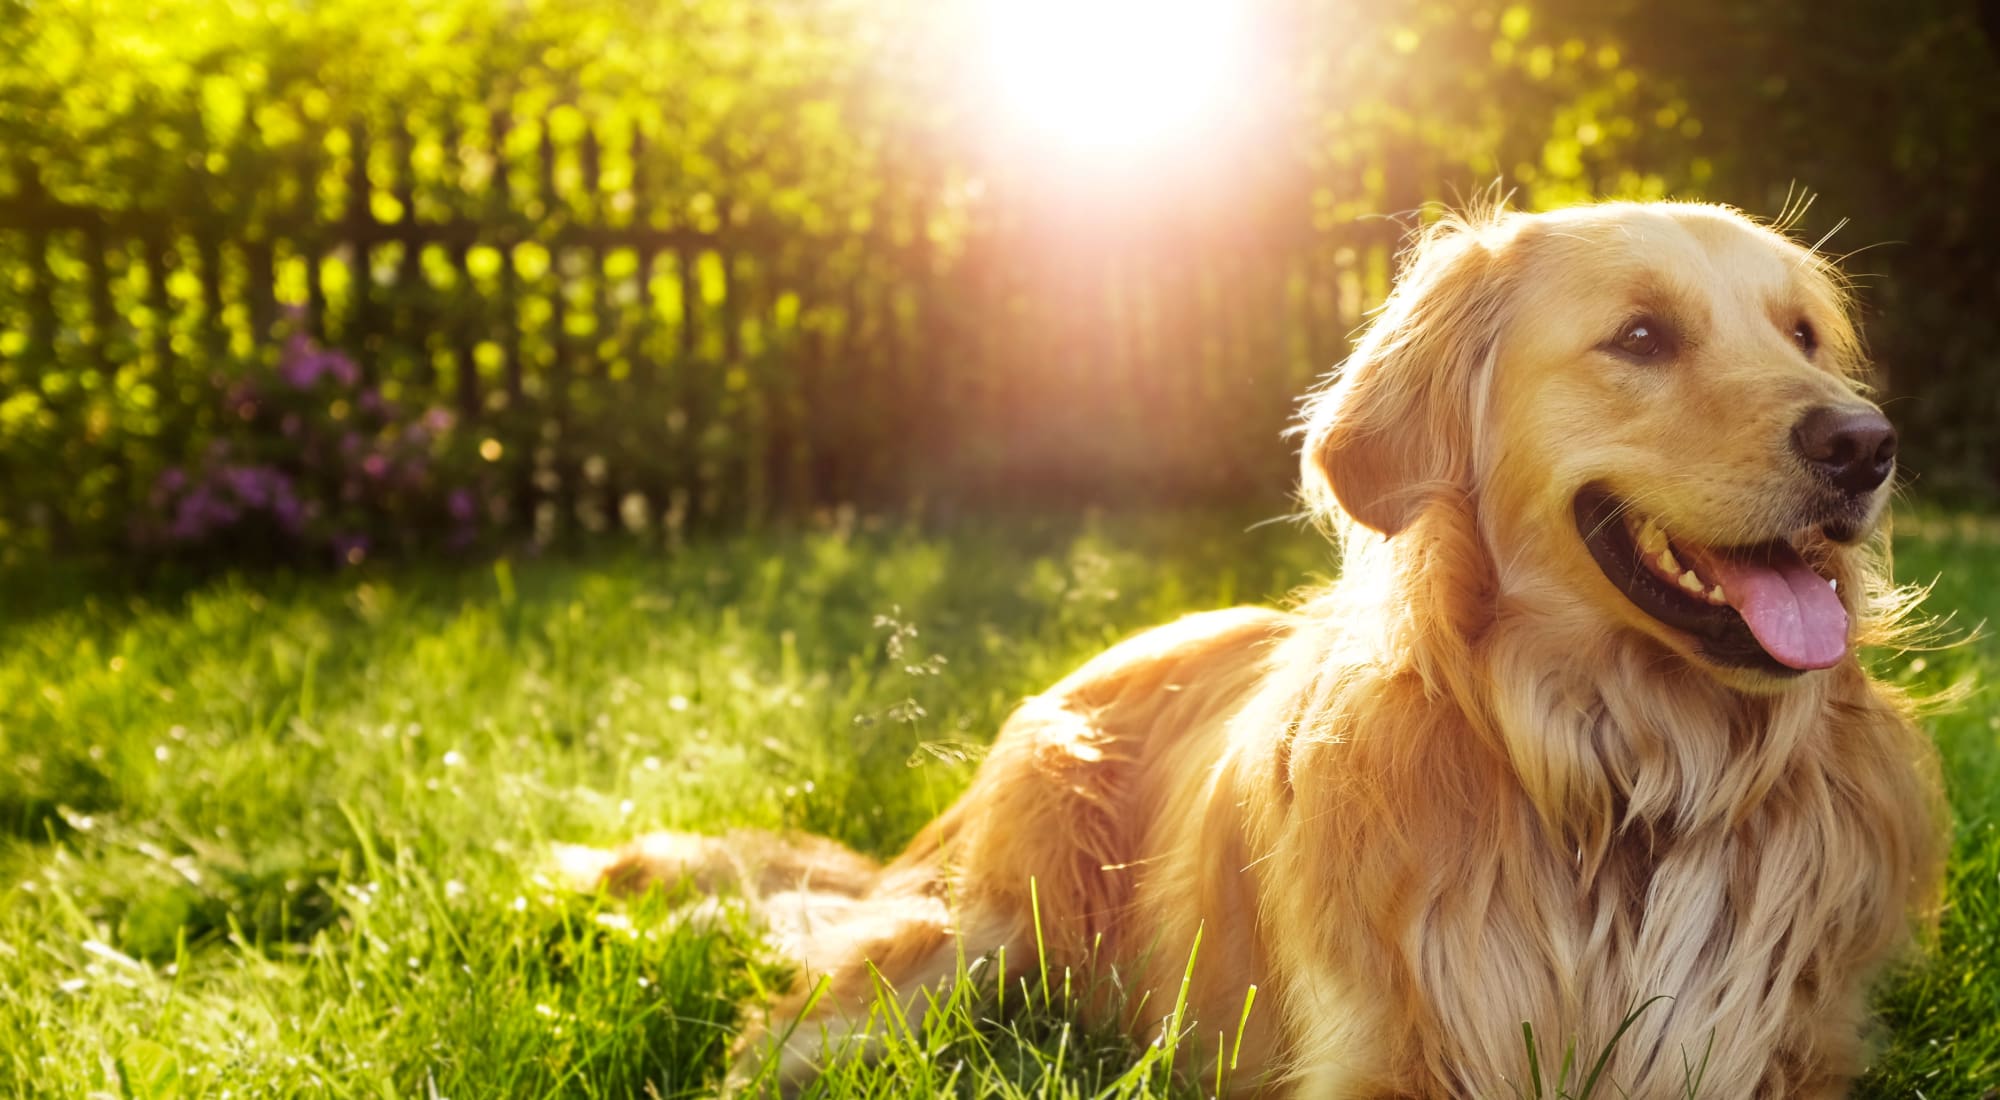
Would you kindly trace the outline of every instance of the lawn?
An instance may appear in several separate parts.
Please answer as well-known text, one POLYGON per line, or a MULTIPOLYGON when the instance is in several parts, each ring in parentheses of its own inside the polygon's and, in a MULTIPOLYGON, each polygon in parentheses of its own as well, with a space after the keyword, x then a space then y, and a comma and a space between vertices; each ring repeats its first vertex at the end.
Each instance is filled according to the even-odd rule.
MULTIPOLYGON (((1311 532, 1193 513, 1090 520, 959 523, 933 531, 889 527, 748 536, 658 552, 362 570, 333 577, 228 578, 181 589, 57 573, 0 581, 0 920, 0 1096, 683 1097, 714 1090, 742 1001, 781 976, 739 913, 676 917, 673 898, 626 905, 567 895, 546 878, 551 842, 603 843, 651 828, 792 827, 828 833, 869 852, 890 853, 961 785, 1011 705, 1119 635, 1190 609, 1271 599, 1333 567, 1329 550, 1311 532)), ((1981 690, 1929 723, 1943 749, 1958 829, 1950 904, 1932 958, 1884 990, 1885 1048, 1862 1096, 1983 1097, 2000 1082, 2000 703, 1981 690)), ((1215 1084, 1173 1081, 1174 1041, 1145 1048, 1069 1025, 1061 1007, 1087 977, 1022 980, 1028 960, 1005 980, 968 983, 921 1033, 884 1020, 878 1061, 841 1060, 818 1096, 1197 1095, 1215 1084)), ((1901 524, 1898 575, 1939 581, 1929 607, 1966 625, 2000 617, 2000 521, 1928 513, 1901 524)), ((1878 656, 1883 676, 1936 686, 2000 673, 2000 644, 1981 641, 1936 653, 1878 656)), ((1209 1023, 1183 1043, 1217 1041, 1209 1023)))

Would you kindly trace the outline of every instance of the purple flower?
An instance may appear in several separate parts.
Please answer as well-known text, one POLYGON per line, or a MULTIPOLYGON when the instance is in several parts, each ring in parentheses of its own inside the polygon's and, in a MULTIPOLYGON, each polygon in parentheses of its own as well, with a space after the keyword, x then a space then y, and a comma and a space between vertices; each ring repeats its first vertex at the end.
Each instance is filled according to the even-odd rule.
POLYGON ((219 479, 241 503, 250 508, 263 508, 271 501, 276 486, 285 480, 283 475, 268 467, 260 466, 230 466, 220 471, 219 479))
POLYGON ((359 379, 359 371, 352 359, 337 351, 328 351, 323 353, 324 369, 338 382, 344 386, 353 386, 359 379))
POLYGON ((304 332, 294 332, 287 340, 278 370, 286 382, 297 389, 308 389, 316 384, 323 370, 322 357, 304 332))
POLYGON ((169 499, 187 487, 188 479, 186 473, 179 467, 169 467, 161 472, 157 477, 149 498, 152 506, 157 511, 163 511, 169 499))
POLYGON ((289 534, 296 535, 303 530, 305 515, 305 510, 289 482, 284 482, 279 485, 274 493, 271 505, 271 511, 281 528, 289 534))
POLYGON ((207 528, 197 510, 190 508, 185 501, 176 509, 174 517, 167 529, 168 537, 174 541, 184 543, 199 541, 207 532, 207 528))
POLYGON ((455 415, 451 410, 441 407, 432 407, 423 414, 421 421, 424 428, 434 435, 443 435, 451 431, 455 424, 455 415))
POLYGON ((475 497, 469 489, 459 488, 452 491, 447 498, 447 511, 452 519, 461 524, 470 524, 475 520, 477 507, 475 497))
POLYGON ((178 502, 168 533, 172 539, 182 542, 194 542, 206 537, 217 529, 233 523, 241 516, 240 508, 218 496, 208 484, 198 486, 178 502))
POLYGON ((280 360, 279 373, 287 383, 297 389, 309 389, 317 385, 321 378, 330 376, 343 386, 353 386, 359 379, 359 371, 353 360, 339 352, 320 348, 302 331, 296 331, 288 338, 280 360))
POLYGON ((389 469, 389 462, 382 454, 370 454, 362 461, 362 468, 365 475, 372 479, 378 480, 384 477, 389 469))

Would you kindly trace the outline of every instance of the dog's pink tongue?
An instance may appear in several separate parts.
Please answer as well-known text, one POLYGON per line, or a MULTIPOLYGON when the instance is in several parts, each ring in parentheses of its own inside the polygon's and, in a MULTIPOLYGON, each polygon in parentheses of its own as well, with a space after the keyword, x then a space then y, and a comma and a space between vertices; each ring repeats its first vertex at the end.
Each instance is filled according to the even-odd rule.
POLYGON ((1838 663, 1846 654, 1848 616, 1833 587, 1788 546, 1780 546, 1756 558, 1741 558, 1706 552, 1700 555, 1696 568, 1723 586, 1728 603, 1738 611, 1766 652, 1782 664, 1799 669, 1822 669, 1838 663))

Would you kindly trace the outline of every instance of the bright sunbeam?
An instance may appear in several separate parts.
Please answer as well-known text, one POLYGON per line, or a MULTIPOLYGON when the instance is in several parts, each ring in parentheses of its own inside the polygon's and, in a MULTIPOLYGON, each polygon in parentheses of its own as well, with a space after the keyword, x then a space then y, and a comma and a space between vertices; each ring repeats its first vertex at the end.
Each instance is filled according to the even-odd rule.
POLYGON ((1120 157, 1163 148, 1211 128, 1229 114, 1248 72, 1244 0, 984 0, 985 34, 999 111, 1006 123, 1039 140, 1077 153, 1120 157))

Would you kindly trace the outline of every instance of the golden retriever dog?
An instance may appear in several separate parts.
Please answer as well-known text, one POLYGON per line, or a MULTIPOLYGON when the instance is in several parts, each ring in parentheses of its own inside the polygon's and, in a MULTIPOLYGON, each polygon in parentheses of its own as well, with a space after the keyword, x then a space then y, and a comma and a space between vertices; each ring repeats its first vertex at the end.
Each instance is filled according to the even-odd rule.
POLYGON ((1537 215, 1499 211, 1446 220, 1423 233, 1352 357, 1305 406, 1304 492, 1344 550, 1340 579, 1283 610, 1247 608, 1194 615, 1120 643, 1018 708, 965 793, 884 867, 825 840, 661 834, 608 853, 569 853, 573 869, 624 888, 687 877, 758 897, 803 974, 742 1056, 794 1084, 809 1080, 822 1043, 863 1025, 881 978, 913 1007, 964 960, 1002 950, 1034 967, 1039 933, 1049 967, 1117 966, 1130 1030, 1150 1040, 1177 994, 1199 933, 1187 1002, 1203 1033, 1234 1032, 1250 985, 1259 987, 1230 1086, 1239 1094, 1299 1097, 1505 1097, 1529 1094, 1528 1022, 1547 1078, 1572 1042, 1586 1062, 1611 1047, 1600 1092, 1649 1100, 1700 1094, 1726 1098, 1843 1096, 1867 1058, 1867 988, 1936 905, 1944 840, 1933 753, 1900 696, 1865 673, 1856 648, 1885 640, 1909 601, 1890 586, 1880 521, 1894 473, 1896 433, 1863 389, 1864 352, 1833 266, 1773 229, 1717 205, 1609 203, 1537 215))

